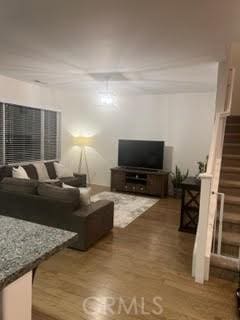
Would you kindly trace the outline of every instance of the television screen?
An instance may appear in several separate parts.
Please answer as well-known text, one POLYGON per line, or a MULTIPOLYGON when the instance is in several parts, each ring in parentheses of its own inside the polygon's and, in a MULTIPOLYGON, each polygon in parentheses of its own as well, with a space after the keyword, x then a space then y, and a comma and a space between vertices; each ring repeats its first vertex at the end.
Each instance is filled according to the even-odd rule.
POLYGON ((163 169, 164 145, 164 141, 150 141, 128 140, 119 140, 118 153, 118 165, 124 167, 128 167, 156 169, 163 169))

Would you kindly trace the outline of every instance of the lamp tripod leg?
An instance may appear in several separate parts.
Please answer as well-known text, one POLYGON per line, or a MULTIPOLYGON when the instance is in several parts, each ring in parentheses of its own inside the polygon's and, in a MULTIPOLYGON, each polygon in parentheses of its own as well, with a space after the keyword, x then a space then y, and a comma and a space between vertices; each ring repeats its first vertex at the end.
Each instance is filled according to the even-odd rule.
POLYGON ((85 146, 84 148, 84 157, 86 166, 87 176, 88 184, 90 185, 91 184, 90 177, 89 168, 87 160, 86 151, 85 146))
POLYGON ((82 164, 83 158, 83 147, 81 147, 81 151, 79 161, 78 169, 78 173, 81 173, 82 164))

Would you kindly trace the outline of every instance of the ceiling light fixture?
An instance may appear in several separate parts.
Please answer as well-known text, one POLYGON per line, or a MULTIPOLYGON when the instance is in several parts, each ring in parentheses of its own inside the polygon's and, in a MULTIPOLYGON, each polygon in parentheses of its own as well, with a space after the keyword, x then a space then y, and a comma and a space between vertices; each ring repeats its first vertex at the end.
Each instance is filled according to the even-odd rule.
POLYGON ((113 97, 111 93, 105 93, 104 95, 104 93, 100 95, 100 101, 101 105, 109 105, 109 106, 113 104, 113 97))
POLYGON ((117 109, 117 99, 113 92, 112 93, 109 89, 109 80, 107 80, 106 83, 106 87, 105 91, 99 93, 99 104, 101 108, 108 110, 112 110, 117 109))

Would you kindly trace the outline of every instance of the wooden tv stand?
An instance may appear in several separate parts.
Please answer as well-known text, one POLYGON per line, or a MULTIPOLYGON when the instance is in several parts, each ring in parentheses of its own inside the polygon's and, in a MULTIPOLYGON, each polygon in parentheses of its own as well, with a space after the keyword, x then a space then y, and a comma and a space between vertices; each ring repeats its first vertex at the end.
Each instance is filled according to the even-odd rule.
POLYGON ((169 172, 161 170, 156 171, 137 169, 130 169, 121 167, 111 168, 111 191, 125 192, 138 193, 156 196, 163 197, 167 196, 168 192, 168 180, 169 172))

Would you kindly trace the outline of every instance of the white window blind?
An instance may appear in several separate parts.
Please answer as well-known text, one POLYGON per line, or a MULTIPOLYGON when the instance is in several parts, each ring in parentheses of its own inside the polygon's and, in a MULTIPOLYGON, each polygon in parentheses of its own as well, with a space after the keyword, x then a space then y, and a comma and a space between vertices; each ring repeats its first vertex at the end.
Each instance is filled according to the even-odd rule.
POLYGON ((5 151, 6 163, 12 163, 32 161, 41 160, 41 110, 22 106, 10 105, 5 104, 5 151))
POLYGON ((0 103, 0 165, 3 165, 4 163, 4 143, 3 136, 4 124, 3 109, 3 105, 4 104, 0 103))
POLYGON ((0 104, 0 164, 6 164, 46 160, 52 160, 59 159, 60 141, 60 136, 59 132, 60 124, 60 116, 59 112, 52 111, 16 105, 10 104, 0 104))
POLYGON ((52 160, 57 159, 57 153, 59 141, 58 140, 58 120, 57 113, 53 111, 45 110, 44 111, 44 159, 47 160, 52 160))

